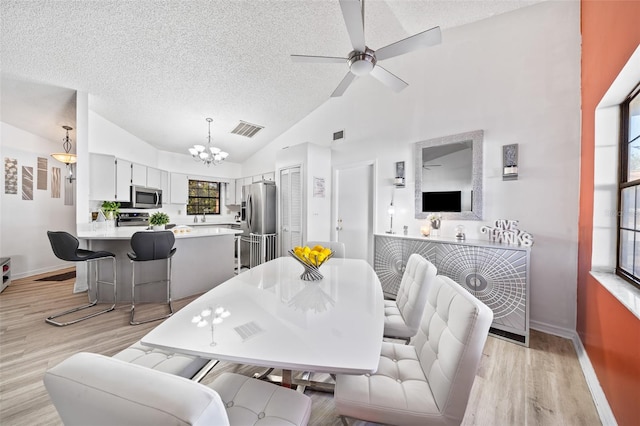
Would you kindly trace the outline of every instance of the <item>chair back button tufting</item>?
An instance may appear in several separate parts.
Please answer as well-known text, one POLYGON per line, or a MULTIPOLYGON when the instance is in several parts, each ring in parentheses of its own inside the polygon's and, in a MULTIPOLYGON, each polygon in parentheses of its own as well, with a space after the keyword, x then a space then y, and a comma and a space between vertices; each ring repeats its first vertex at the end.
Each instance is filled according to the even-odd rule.
POLYGON ((259 420, 260 419, 263 419, 265 417, 265 413, 264 412, 260 412, 258 415, 259 420))
POLYGON ((226 408, 230 408, 233 407, 234 403, 233 401, 230 401, 226 403, 226 408))

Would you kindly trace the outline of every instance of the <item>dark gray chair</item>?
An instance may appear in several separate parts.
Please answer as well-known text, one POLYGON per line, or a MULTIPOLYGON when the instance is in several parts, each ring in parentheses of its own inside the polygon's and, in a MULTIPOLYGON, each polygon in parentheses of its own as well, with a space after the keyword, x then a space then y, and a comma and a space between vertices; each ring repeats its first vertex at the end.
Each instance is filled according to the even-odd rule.
POLYGON ((173 232, 169 231, 141 231, 133 234, 131 241, 131 247, 133 252, 126 253, 132 264, 132 275, 130 325, 136 325, 150 322, 170 317, 173 313, 171 295, 171 266, 172 258, 176 251, 174 247, 175 239, 173 232), (163 316, 136 322, 134 318, 135 312, 135 294, 136 286, 159 282, 165 282, 167 286, 167 301, 169 309, 169 314, 163 316), (140 262, 155 261, 166 260, 167 270, 166 279, 136 283, 135 277, 136 273, 136 264, 140 262))
POLYGON ((115 254, 105 251, 93 251, 79 248, 79 240, 67 232, 61 231, 47 231, 47 235, 54 253, 59 259, 71 262, 87 262, 88 270, 88 290, 89 304, 72 309, 47 317, 45 322, 58 326, 64 326, 76 323, 96 316, 114 310, 116 305, 116 259, 115 254), (55 318, 59 317, 95 306, 98 302, 99 296, 99 288, 101 283, 108 284, 113 286, 113 303, 111 307, 107 309, 95 312, 85 316, 65 322, 56 321, 55 318), (113 278, 112 282, 99 280, 99 260, 111 259, 113 271, 113 278), (95 273, 95 279, 96 293, 95 300, 91 298, 92 294, 91 267, 90 269, 91 262, 96 262, 95 273))

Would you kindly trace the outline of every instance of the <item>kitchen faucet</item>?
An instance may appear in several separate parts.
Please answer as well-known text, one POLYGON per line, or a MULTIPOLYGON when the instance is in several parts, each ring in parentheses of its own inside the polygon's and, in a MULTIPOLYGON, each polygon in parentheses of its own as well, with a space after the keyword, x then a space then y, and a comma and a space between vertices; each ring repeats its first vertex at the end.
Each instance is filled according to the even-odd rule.
POLYGON ((203 215, 201 221, 202 223, 206 222, 206 214, 209 210, 205 208, 203 211, 203 215))

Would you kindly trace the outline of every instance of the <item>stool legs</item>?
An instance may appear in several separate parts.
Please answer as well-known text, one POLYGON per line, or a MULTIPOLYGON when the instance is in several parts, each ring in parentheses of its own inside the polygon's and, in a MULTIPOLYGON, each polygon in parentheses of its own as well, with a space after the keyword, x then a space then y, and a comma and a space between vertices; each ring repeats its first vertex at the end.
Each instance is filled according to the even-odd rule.
POLYGON ((173 312, 171 294, 172 258, 170 256, 167 260, 167 277, 165 281, 167 285, 167 302, 169 309, 169 313, 166 315, 140 321, 136 321, 134 317, 135 315, 135 291, 136 285, 140 285, 154 283, 155 281, 140 283, 136 283, 135 278, 135 265, 138 261, 131 261, 132 265, 131 309, 130 314, 130 325, 137 325, 159 320, 172 316, 173 312))
POLYGON ((91 261, 87 261, 89 287, 87 291, 90 303, 82 306, 65 311, 61 313, 50 316, 45 319, 47 323, 58 326, 67 326, 114 310, 116 305, 117 298, 116 271, 116 261, 115 257, 110 257, 112 261, 113 278, 111 282, 99 280, 99 261, 108 259, 107 257, 93 260, 91 261), (90 314, 70 321, 64 322, 54 320, 59 317, 95 306, 98 302, 99 291, 100 283, 108 284, 113 286, 113 303, 111 307, 100 311, 94 312, 90 314), (91 296, 91 262, 96 262, 95 269, 96 296, 92 301, 91 296))

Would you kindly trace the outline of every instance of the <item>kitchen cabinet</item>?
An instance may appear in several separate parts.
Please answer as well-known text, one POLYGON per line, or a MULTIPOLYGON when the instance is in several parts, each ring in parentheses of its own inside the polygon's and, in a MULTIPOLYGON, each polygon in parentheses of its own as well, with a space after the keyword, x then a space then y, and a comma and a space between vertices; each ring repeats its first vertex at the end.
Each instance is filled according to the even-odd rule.
POLYGON ((140 164, 132 163, 131 170, 131 184, 141 186, 147 186, 147 166, 142 165, 140 164))
POLYGON ((170 191, 169 204, 188 204, 188 175, 177 173, 170 173, 170 191))
POLYGON ((275 181, 275 171, 256 175, 255 175, 251 177, 252 182, 269 181, 275 181))
POLYGON ((242 189, 244 182, 244 178, 239 178, 235 180, 235 197, 236 203, 240 205, 242 201, 242 189))
POLYGON ((168 173, 161 170, 156 168, 150 167, 146 167, 146 186, 152 188, 157 188, 162 189, 162 173, 168 173))
POLYGON ((452 239, 396 236, 381 234, 374 236, 374 268, 380 280, 385 296, 395 297, 400 285, 409 256, 414 253, 418 253, 434 264, 439 274, 451 278, 491 308, 494 314, 494 318, 490 332, 499 337, 528 346, 529 336, 529 312, 530 248, 482 241, 457 241, 452 239))
POLYGON ((90 154, 89 159, 90 168, 89 171, 89 200, 130 201, 131 169, 132 163, 123 159, 119 159, 114 156, 101 154, 90 154))
POLYGON ((229 206, 230 205, 236 205, 240 204, 240 200, 236 198, 236 193, 235 186, 236 188, 235 180, 231 180, 230 182, 226 182, 225 185, 225 205, 229 206))
POLYGON ((131 184, 136 185, 148 187, 161 189, 162 185, 163 173, 169 173, 153 167, 149 167, 144 165, 133 163, 131 171, 131 184))

